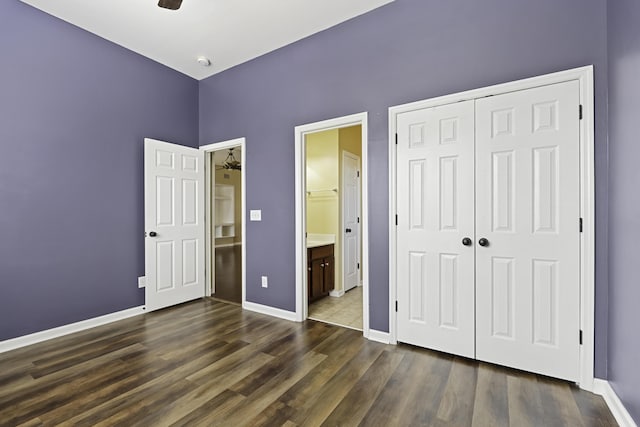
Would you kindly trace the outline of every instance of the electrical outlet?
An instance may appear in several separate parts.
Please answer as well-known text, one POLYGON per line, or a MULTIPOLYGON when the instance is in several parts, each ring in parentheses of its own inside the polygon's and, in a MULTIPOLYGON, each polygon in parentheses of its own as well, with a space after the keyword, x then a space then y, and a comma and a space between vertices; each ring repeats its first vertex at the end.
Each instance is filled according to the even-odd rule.
POLYGON ((138 287, 140 288, 144 288, 146 285, 146 276, 140 276, 142 277, 138 277, 138 287))
POLYGON ((262 287, 264 288, 268 288, 268 277, 266 276, 262 276, 262 287))

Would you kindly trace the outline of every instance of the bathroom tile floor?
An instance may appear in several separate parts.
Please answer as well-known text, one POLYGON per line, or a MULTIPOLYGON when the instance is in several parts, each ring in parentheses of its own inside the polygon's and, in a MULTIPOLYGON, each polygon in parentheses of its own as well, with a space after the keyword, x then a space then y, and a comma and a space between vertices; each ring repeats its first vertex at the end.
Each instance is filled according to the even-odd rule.
POLYGON ((359 330, 363 329, 363 298, 362 285, 348 291, 341 297, 336 297, 328 296, 313 303, 309 306, 309 319, 320 321, 359 330))

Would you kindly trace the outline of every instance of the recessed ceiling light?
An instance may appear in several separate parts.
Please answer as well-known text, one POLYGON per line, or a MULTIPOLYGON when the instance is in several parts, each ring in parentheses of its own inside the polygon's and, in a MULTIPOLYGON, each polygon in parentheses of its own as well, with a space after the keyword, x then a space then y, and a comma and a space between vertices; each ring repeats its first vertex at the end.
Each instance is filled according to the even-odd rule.
POLYGON ((201 56, 197 58, 197 62, 201 65, 205 67, 207 67, 211 65, 211 61, 207 58, 203 56, 201 56))

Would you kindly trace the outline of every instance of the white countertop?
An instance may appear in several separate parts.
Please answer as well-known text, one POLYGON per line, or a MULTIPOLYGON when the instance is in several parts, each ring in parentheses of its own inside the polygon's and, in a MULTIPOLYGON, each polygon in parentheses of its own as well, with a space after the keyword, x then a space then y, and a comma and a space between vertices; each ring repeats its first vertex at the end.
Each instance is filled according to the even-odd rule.
POLYGON ((309 233, 307 236, 307 248, 313 248, 333 244, 335 244, 335 235, 331 234, 315 234, 309 233))

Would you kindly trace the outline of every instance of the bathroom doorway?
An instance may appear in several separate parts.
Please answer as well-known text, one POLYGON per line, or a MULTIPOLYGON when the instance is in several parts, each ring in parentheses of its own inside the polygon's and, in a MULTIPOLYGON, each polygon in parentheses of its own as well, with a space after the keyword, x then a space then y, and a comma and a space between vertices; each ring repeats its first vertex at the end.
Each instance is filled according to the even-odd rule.
POLYGON ((364 265, 361 260, 362 248, 361 216, 362 208, 361 172, 362 168, 362 124, 306 133, 304 140, 305 150, 305 191, 307 275, 307 290, 308 318, 363 331, 363 289, 362 272, 364 265))

